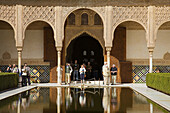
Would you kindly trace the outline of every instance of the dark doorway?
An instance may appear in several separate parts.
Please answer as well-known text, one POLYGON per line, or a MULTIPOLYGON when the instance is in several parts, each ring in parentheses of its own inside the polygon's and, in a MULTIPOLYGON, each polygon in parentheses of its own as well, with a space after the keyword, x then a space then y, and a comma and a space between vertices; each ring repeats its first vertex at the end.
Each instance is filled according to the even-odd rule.
POLYGON ((67 48, 67 51, 66 62, 73 62, 73 64, 75 60, 77 60, 79 65, 82 65, 84 63, 86 66, 89 61, 91 63, 92 69, 91 75, 89 79, 91 79, 95 77, 95 79, 103 79, 101 69, 102 71, 102 67, 104 60, 103 53, 103 49, 98 41, 89 35, 85 33, 83 33, 83 34, 79 36, 73 40, 71 42, 67 48))

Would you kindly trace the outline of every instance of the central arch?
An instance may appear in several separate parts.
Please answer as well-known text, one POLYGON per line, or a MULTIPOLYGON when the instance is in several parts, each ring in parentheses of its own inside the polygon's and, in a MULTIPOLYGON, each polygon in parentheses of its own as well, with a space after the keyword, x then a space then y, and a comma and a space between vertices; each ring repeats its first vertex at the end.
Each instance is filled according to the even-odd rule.
POLYGON ((97 40, 93 37, 86 33, 84 33, 72 40, 66 50, 67 52, 66 58, 66 62, 68 62, 70 63, 76 60, 78 61, 79 65, 83 64, 87 65, 89 61, 91 63, 92 69, 91 76, 89 77, 87 77, 87 79, 91 79, 95 77, 95 74, 97 74, 96 80, 97 79, 102 79, 102 75, 101 70, 104 61, 103 50, 102 46, 101 45, 98 40, 97 40))

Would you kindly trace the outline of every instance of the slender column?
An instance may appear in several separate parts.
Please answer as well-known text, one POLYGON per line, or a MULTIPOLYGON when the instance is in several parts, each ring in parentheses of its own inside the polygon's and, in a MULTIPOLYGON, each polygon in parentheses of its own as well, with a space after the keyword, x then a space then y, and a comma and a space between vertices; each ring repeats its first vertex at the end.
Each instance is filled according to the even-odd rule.
POLYGON ((21 72, 21 68, 22 58, 22 48, 17 48, 18 54, 18 66, 19 72, 21 72))
POLYGON ((58 57, 57 59, 58 63, 57 68, 58 74, 57 72, 58 80, 57 78, 58 84, 61 84, 62 79, 61 81, 62 76, 61 78, 62 74, 61 76, 62 72, 61 74, 61 52, 62 48, 61 47, 57 47, 57 51, 58 57))
POLYGON ((149 73, 152 73, 153 71, 153 48, 148 48, 149 50, 149 73))
POLYGON ((107 63, 110 70, 110 55, 111 47, 107 47, 106 49, 107 53, 107 63))

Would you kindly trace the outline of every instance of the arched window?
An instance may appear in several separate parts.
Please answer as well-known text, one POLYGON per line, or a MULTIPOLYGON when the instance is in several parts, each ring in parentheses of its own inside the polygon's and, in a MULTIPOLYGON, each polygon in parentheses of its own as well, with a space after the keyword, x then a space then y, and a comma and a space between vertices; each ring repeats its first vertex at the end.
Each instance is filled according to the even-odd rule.
POLYGON ((94 19, 94 25, 102 25, 102 21, 99 15, 97 14, 95 14, 94 19))
POLYGON ((88 14, 85 13, 81 15, 81 25, 88 25, 88 14))
POLYGON ((86 56, 87 55, 87 51, 83 51, 83 56, 86 56))
POLYGON ((68 16, 67 24, 68 22, 68 25, 75 25, 75 15, 76 14, 72 13, 68 16))

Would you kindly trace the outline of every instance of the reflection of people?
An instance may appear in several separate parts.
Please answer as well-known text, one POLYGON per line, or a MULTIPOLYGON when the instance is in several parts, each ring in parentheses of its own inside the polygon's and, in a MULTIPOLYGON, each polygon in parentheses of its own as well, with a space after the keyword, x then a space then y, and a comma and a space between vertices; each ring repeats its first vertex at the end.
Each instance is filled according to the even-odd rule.
POLYGON ((79 102, 81 106, 81 107, 85 106, 86 102, 86 96, 84 90, 85 89, 81 89, 80 97, 79 98, 79 102))
POLYGON ((110 101, 109 100, 109 89, 108 88, 104 88, 103 100, 102 101, 103 107, 105 112, 106 112, 110 101))
POLYGON ((72 72, 72 68, 69 63, 67 63, 65 69, 65 82, 66 84, 70 84, 70 77, 72 72))
POLYGON ((112 88, 111 103, 112 107, 114 109, 115 109, 117 105, 117 99, 116 88, 112 88))
POLYGON ((72 97, 70 92, 70 88, 66 88, 66 109, 68 109, 68 108, 72 103, 72 97))
POLYGON ((115 84, 116 84, 117 73, 117 69, 115 65, 116 64, 113 64, 110 71, 111 71, 111 79, 112 85, 115 84))
POLYGON ((90 62, 88 62, 87 68, 86 66, 87 72, 86 71, 87 74, 86 79, 89 79, 91 77, 91 73, 92 67, 90 64, 90 62))
POLYGON ((21 106, 22 106, 25 111, 28 106, 29 108, 30 103, 30 97, 29 99, 30 93, 30 91, 25 91, 27 92, 23 92, 21 95, 22 97, 22 101, 21 106))
POLYGON ((74 71, 73 74, 73 79, 74 81, 78 81, 78 75, 79 65, 77 64, 77 60, 75 60, 75 64, 73 66, 74 71))
POLYGON ((104 79, 104 85, 107 85, 109 80, 109 68, 106 61, 105 63, 104 61, 104 64, 102 68, 103 75, 104 79))
POLYGON ((84 82, 84 77, 86 70, 82 64, 80 69, 80 71, 79 69, 80 75, 81 83, 84 82))

